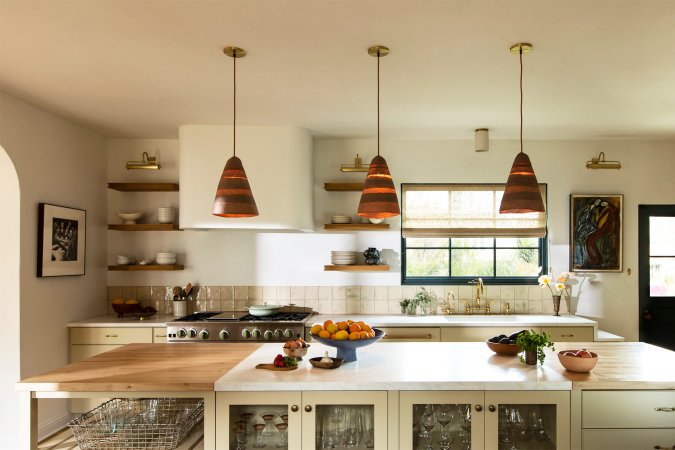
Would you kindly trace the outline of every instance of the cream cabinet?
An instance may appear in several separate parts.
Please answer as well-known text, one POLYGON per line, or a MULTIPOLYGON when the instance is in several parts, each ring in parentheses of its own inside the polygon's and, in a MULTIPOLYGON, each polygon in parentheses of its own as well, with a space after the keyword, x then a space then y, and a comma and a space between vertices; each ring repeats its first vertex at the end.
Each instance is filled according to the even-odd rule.
POLYGON ((386 333, 381 342, 440 342, 441 329, 432 327, 377 327, 386 333))
POLYGON ((387 391, 354 391, 348 392, 312 391, 303 392, 218 392, 216 396, 216 449, 221 450, 263 448, 313 449, 353 447, 387 449, 387 391))
POLYGON ((570 450, 570 393, 566 391, 414 391, 400 392, 400 404, 399 449, 444 449, 453 448, 478 450, 543 449, 570 450))
MULTIPOLYGON (((521 326, 513 327, 446 327, 441 329, 441 342, 482 342, 496 335, 504 334, 509 335, 525 329, 521 326)), ((527 327, 527 329, 532 329, 538 332, 542 330, 538 327, 527 327)))
POLYGON ((583 391, 582 396, 582 449, 587 450, 602 450, 610 448, 620 450, 675 449, 675 391, 583 391))
POLYGON ((593 342, 595 339, 594 327, 542 327, 542 331, 549 333, 553 342, 593 342))

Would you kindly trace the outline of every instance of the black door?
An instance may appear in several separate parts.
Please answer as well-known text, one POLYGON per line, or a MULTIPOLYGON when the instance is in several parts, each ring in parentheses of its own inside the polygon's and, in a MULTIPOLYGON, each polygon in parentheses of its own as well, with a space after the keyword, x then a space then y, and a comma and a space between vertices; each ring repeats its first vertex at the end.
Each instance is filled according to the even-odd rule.
POLYGON ((675 350, 675 205, 639 205, 639 294, 640 314, 639 331, 640 341, 675 350))

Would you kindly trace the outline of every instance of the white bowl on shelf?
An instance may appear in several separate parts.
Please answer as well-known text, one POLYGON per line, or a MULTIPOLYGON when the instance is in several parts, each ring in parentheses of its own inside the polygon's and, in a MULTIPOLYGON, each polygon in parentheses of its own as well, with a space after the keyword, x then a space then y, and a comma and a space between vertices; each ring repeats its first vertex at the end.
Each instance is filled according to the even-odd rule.
POLYGON ((128 225, 135 224, 139 219, 143 217, 144 213, 140 212, 134 212, 128 213, 122 212, 118 212, 117 215, 125 222, 123 223, 128 225))
POLYGON ((168 224, 173 223, 175 219, 175 209, 170 207, 161 207, 157 209, 157 214, 159 223, 168 224))

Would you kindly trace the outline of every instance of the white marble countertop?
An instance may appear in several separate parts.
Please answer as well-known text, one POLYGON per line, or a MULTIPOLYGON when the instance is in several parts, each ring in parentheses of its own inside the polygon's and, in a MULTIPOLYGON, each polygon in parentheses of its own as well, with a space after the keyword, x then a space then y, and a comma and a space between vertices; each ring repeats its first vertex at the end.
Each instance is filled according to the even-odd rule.
MULTIPOLYGON (((563 375, 564 370, 560 367, 546 365, 542 367, 522 364, 517 357, 495 355, 484 343, 378 343, 357 349, 357 362, 345 363, 337 369, 329 370, 313 368, 308 361, 309 357, 322 356, 326 350, 330 356, 336 356, 336 349, 316 343, 312 343, 305 360, 300 361, 298 370, 288 371, 259 370, 254 367, 260 363, 272 363, 276 355, 282 352, 281 344, 266 344, 246 358, 215 383, 215 391, 365 390, 572 390, 572 382, 563 375)), ((558 364, 556 355, 550 352, 547 359, 555 359, 558 364)))
POLYGON ((310 327, 314 323, 322 323, 329 319, 335 322, 350 319, 355 321, 362 320, 372 326, 379 327, 460 327, 473 326, 496 327, 513 327, 546 326, 554 327, 567 326, 588 326, 597 327, 597 322, 579 316, 567 315, 556 316, 550 315, 492 315, 488 316, 482 315, 454 315, 448 316, 438 315, 416 316, 392 315, 325 315, 319 314, 311 317, 305 326, 310 327))
POLYGON ((145 320, 140 320, 134 317, 128 317, 118 318, 116 314, 114 315, 106 315, 94 317, 68 323, 66 327, 146 327, 161 328, 166 327, 166 323, 176 319, 171 315, 157 315, 145 320))

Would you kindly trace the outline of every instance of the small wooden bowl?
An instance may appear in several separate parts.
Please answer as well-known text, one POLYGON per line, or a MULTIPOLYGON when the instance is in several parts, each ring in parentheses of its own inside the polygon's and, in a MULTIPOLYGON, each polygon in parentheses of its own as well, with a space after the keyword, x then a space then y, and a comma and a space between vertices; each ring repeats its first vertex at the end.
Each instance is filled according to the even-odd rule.
POLYGON ((592 358, 588 358, 564 355, 565 352, 575 352, 578 350, 563 350, 558 352, 558 357, 561 364, 567 371, 583 373, 590 372, 596 365, 598 361, 598 354, 589 351, 593 357, 592 358))
POLYGON ((313 367, 324 369, 334 369, 339 367, 343 364, 343 359, 339 358, 331 358, 333 362, 329 363, 321 362, 322 357, 316 357, 314 358, 310 358, 309 360, 313 367))
POLYGON ((513 344, 508 344, 494 343, 486 340, 486 344, 491 350, 497 354, 501 355, 514 356, 518 354, 523 351, 521 347, 517 345, 513 344))
POLYGON ((284 354, 287 356, 296 358, 298 360, 302 360, 302 358, 306 355, 310 345, 307 345, 307 347, 294 349, 283 347, 284 354))

